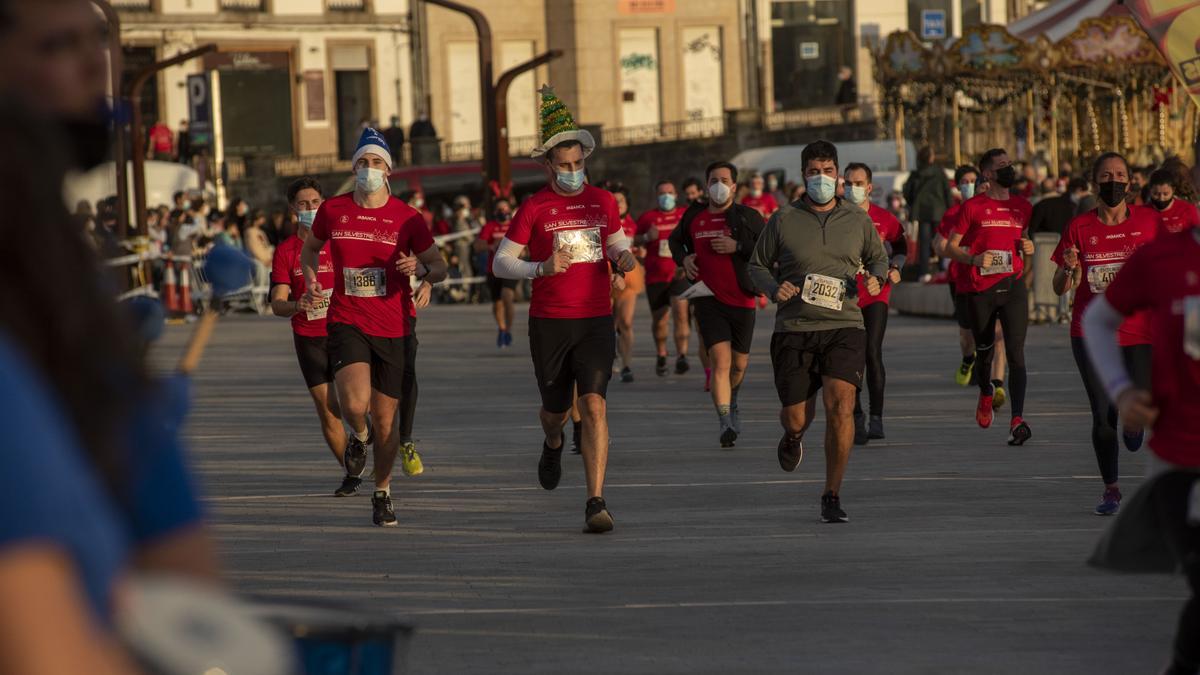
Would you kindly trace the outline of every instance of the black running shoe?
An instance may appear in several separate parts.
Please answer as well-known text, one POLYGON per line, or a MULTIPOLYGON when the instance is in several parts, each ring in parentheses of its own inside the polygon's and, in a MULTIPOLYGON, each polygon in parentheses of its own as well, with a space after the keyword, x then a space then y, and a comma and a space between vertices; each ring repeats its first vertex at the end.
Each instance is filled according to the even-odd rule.
POLYGON ((344 464, 347 476, 361 477, 366 467, 367 459, 367 450, 366 443, 360 440, 352 434, 344 454, 344 464))
POLYGON ((543 450, 538 465, 538 477, 540 485, 547 490, 554 490, 558 485, 562 476, 561 464, 562 446, 554 450, 543 442, 543 450))
POLYGON ((621 382, 626 383, 630 383, 634 381, 634 375, 632 371, 629 367, 624 367, 620 373, 621 382))
POLYGON ((803 448, 801 436, 793 437, 785 433, 781 439, 778 446, 777 453, 778 460, 781 467, 784 471, 791 472, 795 470, 801 462, 803 457, 803 448))
POLYGON ((729 426, 723 428, 719 439, 721 448, 729 448, 734 447, 738 434, 734 428, 729 426))
POLYGON ((347 497, 356 493, 363 481, 360 477, 346 475, 339 488, 333 493, 337 497, 347 497))
POLYGON ((867 444, 869 439, 865 414, 861 413, 854 413, 854 439, 853 441, 855 445, 863 445, 867 444))
POLYGON ((655 371, 656 375, 662 377, 668 375, 667 357, 663 355, 659 355, 656 359, 655 371))
POLYGON ((381 491, 375 491, 372 496, 373 520, 375 525, 385 527, 394 527, 398 525, 389 494, 381 491))
POLYGON ((839 496, 831 493, 828 493, 822 496, 821 507, 821 521, 824 523, 843 523, 848 522, 849 518, 840 505, 840 500, 839 496))
POLYGON ((681 355, 676 359, 675 366, 675 374, 680 375, 687 373, 690 369, 690 365, 685 355, 681 355))
POLYGON ((612 515, 607 509, 605 501, 602 497, 593 497, 587 501, 585 509, 585 533, 603 533, 611 531, 614 526, 614 521, 612 515))
POLYGON ((873 440, 884 439, 885 435, 883 427, 882 416, 872 415, 869 417, 868 438, 873 440))

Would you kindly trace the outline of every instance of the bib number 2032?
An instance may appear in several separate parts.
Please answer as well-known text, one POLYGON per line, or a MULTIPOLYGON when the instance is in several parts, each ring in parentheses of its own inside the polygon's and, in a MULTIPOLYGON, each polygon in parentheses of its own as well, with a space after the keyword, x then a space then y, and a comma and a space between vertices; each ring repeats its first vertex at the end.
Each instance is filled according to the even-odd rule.
POLYGON ((382 297, 387 295, 385 270, 381 268, 343 268, 345 293, 347 296, 360 297, 382 297))
POLYGON ((802 300, 806 303, 832 310, 841 310, 846 293, 846 284, 845 280, 818 274, 809 274, 805 278, 801 294, 802 300))

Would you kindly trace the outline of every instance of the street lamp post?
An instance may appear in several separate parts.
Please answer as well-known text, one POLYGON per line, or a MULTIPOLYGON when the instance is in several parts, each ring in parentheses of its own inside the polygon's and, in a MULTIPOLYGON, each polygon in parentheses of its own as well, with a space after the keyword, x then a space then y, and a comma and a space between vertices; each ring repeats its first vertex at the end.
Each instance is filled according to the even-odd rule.
POLYGON ((493 132, 497 142, 495 179, 498 190, 502 192, 508 189, 511 182, 511 158, 509 153, 507 119, 507 92, 513 80, 522 74, 563 55, 562 50, 550 50, 528 61, 517 65, 501 74, 494 91, 495 125, 493 132))

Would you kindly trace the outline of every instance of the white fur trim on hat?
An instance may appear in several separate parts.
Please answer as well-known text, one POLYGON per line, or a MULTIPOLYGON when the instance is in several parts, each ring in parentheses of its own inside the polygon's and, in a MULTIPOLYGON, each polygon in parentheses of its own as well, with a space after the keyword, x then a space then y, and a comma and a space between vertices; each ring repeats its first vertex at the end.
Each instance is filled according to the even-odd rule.
POLYGON ((563 142, 568 141, 578 141, 581 143, 584 157, 588 157, 595 149, 596 143, 593 137, 587 130, 581 129, 560 132, 554 135, 539 147, 534 149, 531 156, 537 158, 544 156, 550 149, 563 142))
POLYGON ((352 165, 353 167, 364 154, 375 154, 382 158, 390 169, 392 163, 392 159, 388 150, 381 146, 373 144, 367 144, 359 147, 355 152, 352 158, 352 165))

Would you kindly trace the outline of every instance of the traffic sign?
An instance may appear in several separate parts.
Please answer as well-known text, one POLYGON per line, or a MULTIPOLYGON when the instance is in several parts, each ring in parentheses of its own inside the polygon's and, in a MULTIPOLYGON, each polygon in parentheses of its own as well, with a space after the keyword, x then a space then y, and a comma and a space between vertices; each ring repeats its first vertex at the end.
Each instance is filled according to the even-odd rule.
POLYGON ((921 40, 943 40, 947 37, 946 18, 946 14, 944 10, 922 10, 921 15, 921 40))

